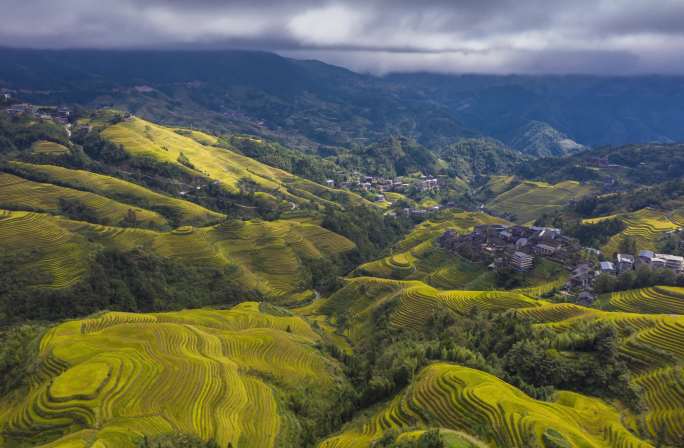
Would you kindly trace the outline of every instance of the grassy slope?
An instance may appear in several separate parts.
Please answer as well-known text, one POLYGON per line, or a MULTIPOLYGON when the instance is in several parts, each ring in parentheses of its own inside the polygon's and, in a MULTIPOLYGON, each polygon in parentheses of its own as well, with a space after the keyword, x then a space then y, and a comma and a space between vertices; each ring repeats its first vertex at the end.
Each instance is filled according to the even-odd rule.
POLYGON ((34 143, 31 147, 32 152, 35 154, 48 155, 60 155, 69 153, 69 149, 65 146, 61 144, 54 142, 43 140, 41 140, 34 143))
POLYGON ((348 313, 350 325, 344 330, 351 340, 358 340, 372 330, 372 318, 374 310, 388 302, 399 301, 390 318, 391 325, 400 328, 413 328, 418 329, 436 312, 445 307, 459 313, 468 313, 474 307, 484 310, 499 311, 515 308, 537 306, 538 302, 523 294, 513 291, 438 290, 420 281, 403 281, 366 277, 358 277, 347 280, 345 286, 330 297, 322 310, 328 313, 348 313))
POLYGON ((11 162, 10 167, 30 177, 35 177, 48 182, 66 186, 80 190, 88 191, 120 201, 141 205, 145 207, 171 211, 179 220, 181 224, 201 225, 218 221, 225 216, 209 210, 191 202, 160 194, 133 183, 112 177, 81 170, 74 170, 52 165, 40 165, 18 162, 11 162))
POLYGON ((293 175, 277 168, 271 167, 255 160, 224 148, 210 146, 216 141, 212 136, 195 131, 190 136, 182 135, 169 128, 157 125, 141 119, 135 118, 108 127, 102 132, 102 136, 117 144, 121 144, 128 153, 134 156, 147 156, 162 161, 183 166, 178 161, 181 152, 188 159, 198 173, 219 181, 226 188, 235 192, 239 192, 238 181, 244 178, 253 180, 267 194, 300 204, 310 203, 334 205, 326 196, 340 196, 352 203, 372 204, 357 195, 339 190, 331 189, 293 175))
POLYGON ((341 374, 337 364, 314 347, 320 338, 303 319, 287 314, 277 316, 260 310, 259 303, 247 302, 228 310, 198 310, 153 314, 105 313, 93 318, 67 322, 50 330, 41 341, 37 369, 31 378, 29 391, 8 397, 0 405, 0 427, 8 445, 20 443, 33 447, 59 438, 59 443, 48 446, 133 447, 140 436, 175 431, 190 433, 205 439, 213 438, 222 446, 268 447, 286 445, 298 428, 278 397, 278 390, 314 389, 319 397, 328 397, 341 374))
POLYGON ((623 231, 613 236, 605 245, 601 247, 605 254, 609 255, 619 250, 620 242, 627 237, 634 239, 639 250, 650 249, 655 249, 658 239, 662 237, 666 232, 675 230, 684 224, 684 209, 680 209, 673 211, 665 211, 645 208, 634 212, 617 215, 588 219, 584 220, 583 223, 588 224, 596 223, 606 219, 617 218, 621 220, 627 226, 623 231))
POLYGON ((119 202, 97 194, 45 183, 34 182, 11 174, 0 172, 0 206, 17 210, 33 210, 57 214, 61 213, 60 199, 77 203, 90 211, 99 223, 118 224, 127 216, 129 210, 134 210, 139 227, 162 227, 168 224, 166 219, 156 212, 119 202))
POLYGON ((616 292, 608 294, 608 309, 615 310, 639 313, 654 314, 666 313, 667 314, 684 314, 684 288, 664 286, 657 286, 647 288, 616 292))
POLYGON ((564 181, 553 185, 544 182, 524 181, 511 189, 503 192, 487 204, 487 208, 501 214, 505 213, 515 215, 515 221, 519 223, 526 223, 532 221, 541 215, 558 209, 572 201, 592 192, 592 187, 575 181, 564 181))
POLYGON ((652 446, 634 437, 621 423, 619 413, 603 401, 570 392, 557 392, 552 402, 543 402, 531 398, 518 389, 485 372, 449 363, 435 363, 423 369, 407 389, 369 419, 349 425, 342 433, 323 442, 320 448, 354 448, 368 447, 387 430, 405 430, 415 427, 438 427, 457 430, 472 430, 476 428, 488 428, 487 442, 498 447, 528 447, 535 443, 544 444, 545 435, 554 431, 573 447, 608 447, 613 446, 643 448, 652 446))
POLYGON ((46 274, 46 278, 36 278, 36 285, 48 285, 52 287, 66 287, 74 284, 88 272, 88 256, 103 247, 129 250, 141 246, 159 255, 198 265, 226 266, 230 264, 238 268, 238 275, 245 288, 258 291, 270 299, 307 289, 303 275, 303 258, 320 259, 351 250, 354 244, 345 238, 314 225, 288 221, 263 222, 259 221, 243 222, 239 221, 198 228, 188 227, 169 232, 96 225, 33 212, 18 212, 0 211, 0 248, 18 253, 23 250, 29 252, 22 268, 30 268, 46 274))

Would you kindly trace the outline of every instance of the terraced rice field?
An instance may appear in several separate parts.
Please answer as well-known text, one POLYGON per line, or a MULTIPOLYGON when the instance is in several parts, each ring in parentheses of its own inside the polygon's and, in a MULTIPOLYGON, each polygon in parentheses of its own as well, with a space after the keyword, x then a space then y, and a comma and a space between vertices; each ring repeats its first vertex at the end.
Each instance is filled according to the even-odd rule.
POLYGON ((447 309, 463 314, 469 313, 475 308, 484 311, 503 311, 511 309, 539 306, 539 302, 525 295, 510 291, 469 291, 457 290, 445 291, 436 289, 420 281, 403 281, 383 279, 372 277, 355 277, 347 280, 346 285, 330 297, 322 311, 332 313, 336 310, 343 310, 349 315, 351 324, 347 329, 347 336, 354 340, 372 330, 371 318, 374 310, 386 303, 393 302, 397 303, 390 316, 390 324, 396 328, 417 329, 423 326, 436 312, 447 309))
POLYGON ((61 144, 45 140, 41 140, 34 143, 31 147, 31 149, 34 154, 49 155, 60 155, 67 154, 71 151, 68 148, 61 144))
MULTIPOLYGON (((618 350, 628 363, 634 385, 640 388, 646 408, 638 417, 652 437, 662 433, 671 444, 684 437, 684 392, 681 367, 684 363, 684 316, 676 314, 681 288, 657 287, 623 293, 614 299, 625 309, 637 307, 639 312, 605 311, 567 303, 552 303, 534 299, 518 291, 441 291, 418 281, 400 281, 366 277, 350 278, 346 286, 329 298, 322 311, 345 309, 349 316, 345 334, 354 342, 372 330, 373 311, 385 304, 394 303, 389 316, 390 324, 398 328, 419 329, 436 312, 447 308, 459 313, 468 313, 473 307, 495 311, 514 309, 519 316, 529 318, 540 328, 545 327, 555 332, 554 344, 558 350, 573 350, 577 327, 596 321, 606 322, 616 328, 618 335, 618 350), (645 300, 651 300, 647 310, 640 304, 645 300)), ((520 412, 521 407, 511 405, 511 416, 506 415, 508 402, 500 392, 490 391, 496 398, 490 405, 501 412, 494 422, 472 421, 454 424, 434 420, 435 411, 431 410, 426 414, 419 413, 415 406, 398 398, 389 405, 386 412, 368 424, 382 427, 360 428, 353 425, 342 434, 325 442, 323 447, 366 447, 393 425, 399 428, 409 429, 415 426, 438 426, 464 430, 491 425, 502 438, 491 441, 497 446, 526 446, 518 437, 510 427, 503 429, 500 422, 522 418, 528 411, 520 412)), ((651 446, 636 439, 620 425, 618 416, 601 420, 615 422, 597 429, 598 417, 580 424, 583 433, 561 431, 562 435, 573 434, 570 446, 595 446, 600 447, 651 446)), ((451 392, 443 394, 456 402, 443 405, 444 412, 460 412, 464 415, 478 415, 475 409, 462 410, 467 399, 451 392)), ((593 405, 600 402, 571 393, 573 403, 588 399, 593 405)), ((586 402, 579 407, 589 414, 596 415, 596 411, 589 411, 586 402)), ((419 387, 414 384, 403 395, 412 394, 419 387)), ((541 421, 552 422, 553 417, 545 416, 541 421)), ((564 428, 560 423, 552 425, 559 431, 564 428)), ((565 414, 564 420, 570 422, 575 418, 565 414)), ((541 438, 544 430, 533 430, 541 438)))
POLYGON ((116 144, 122 145, 127 152, 134 156, 146 156, 174 164, 183 169, 192 171, 218 181, 226 188, 235 193, 239 193, 238 182, 242 179, 251 179, 264 191, 283 200, 294 202, 300 204, 309 203, 326 204, 339 207, 338 203, 329 201, 326 196, 344 195, 350 202, 370 204, 359 196, 339 190, 335 190, 295 176, 277 168, 272 167, 228 149, 214 146, 215 142, 206 133, 198 137, 196 132, 189 136, 182 135, 174 129, 165 127, 137 118, 104 128, 102 136, 116 144), (178 161, 181 153, 195 166, 193 171, 178 161))
POLYGON ((634 290, 615 292, 610 294, 609 305, 615 309, 623 311, 638 313, 663 314, 684 314, 684 288, 661 286, 634 290))
MULTIPOLYGON (((547 304, 540 307, 520 309, 518 313, 532 318, 540 324, 553 329, 559 333, 558 341, 571 340, 574 326, 593 320, 600 320, 612 324, 622 336, 619 340, 618 349, 627 360, 631 370, 635 375, 632 381, 641 388, 643 398, 647 408, 641 417, 644 421, 644 425, 653 437, 662 433, 672 444, 684 437, 684 410, 682 388, 681 366, 684 362, 684 316, 672 314, 652 314, 602 311, 570 304, 547 304)), ((628 291, 615 299, 617 303, 625 307, 634 307, 636 303, 645 297, 658 303, 665 309, 672 306, 671 301, 672 295, 680 292, 678 288, 664 289, 658 287, 635 291, 628 291)), ((649 305, 651 311, 655 310, 654 305, 649 305)))
POLYGON ((220 446, 251 447, 274 447, 296 427, 290 424, 292 416, 277 397, 274 383, 284 390, 304 388, 329 393, 340 373, 338 366, 313 346, 320 338, 303 319, 290 315, 276 315, 261 311, 258 303, 244 303, 229 310, 199 310, 154 314, 106 313, 94 318, 67 322, 52 329, 43 338, 40 345, 38 370, 31 379, 29 391, 8 397, 0 405, 0 432, 6 441, 45 446, 135 447, 142 436, 171 432, 193 433, 205 440, 214 439, 220 446))
POLYGON ((73 233, 64 227, 58 219, 40 213, 28 212, 17 212, 0 210, 0 256, 10 253, 22 259, 22 265, 17 267, 20 273, 30 269, 32 273, 31 279, 36 286, 55 288, 63 288, 71 286, 78 282, 88 270, 88 257, 90 250, 87 241, 81 236, 73 233))
POLYGON ((566 205, 571 201, 593 192, 592 186, 573 181, 564 181, 553 185, 542 182, 525 181, 498 195, 486 205, 488 209, 504 214, 509 214, 515 217, 515 223, 528 223, 545 213, 549 213, 566 205))
POLYGON ((388 430, 406 431, 415 428, 435 427, 470 431, 474 428, 487 428, 489 435, 485 441, 491 446, 511 448, 515 447, 544 446, 647 448, 651 445, 635 437, 621 422, 619 413, 605 402, 570 392, 557 392, 553 400, 549 402, 534 400, 518 389, 487 373, 454 364, 436 363, 423 369, 410 387, 368 420, 350 424, 343 432, 322 442, 319 448, 345 448, 370 447, 388 430), (555 445, 548 444, 550 437, 561 443, 555 445))
POLYGON ((390 322, 395 326, 402 328, 418 328, 426 323, 429 318, 442 307, 446 307, 458 313, 465 314, 470 313, 474 307, 484 311, 503 311, 510 309, 537 306, 537 302, 524 295, 513 292, 501 291, 464 291, 460 290, 446 291, 440 291, 423 284, 416 284, 402 288, 400 305, 393 314, 390 322))
POLYGON ((317 226, 290 221, 275 221, 271 222, 253 221, 229 223, 206 227, 195 228, 188 226, 167 232, 99 225, 39 213, 5 212, 0 222, 0 247, 13 253, 30 252, 26 266, 45 273, 45 279, 35 278, 36 286, 66 287, 75 284, 88 270, 89 256, 104 247, 126 251, 141 247, 163 256, 196 266, 224 267, 228 265, 236 266, 236 278, 248 290, 253 290, 274 301, 309 289, 304 260, 332 257, 352 250, 355 246, 350 240, 317 226))
POLYGON ((79 190, 88 191, 117 200, 160 211, 169 210, 182 224, 203 225, 216 222, 224 218, 222 214, 211 211, 194 203, 160 194, 130 182, 108 176, 81 170, 74 170, 52 165, 40 165, 17 162, 11 162, 11 166, 30 177, 39 177, 45 181, 56 184, 63 185, 79 190))
POLYGON ((612 237, 601 249, 607 254, 611 254, 618 251, 621 241, 626 237, 630 237, 634 239, 639 250, 648 249, 655 249, 657 241, 667 232, 675 230, 682 225, 676 223, 679 215, 670 212, 657 210, 649 208, 645 208, 628 214, 596 218, 584 220, 583 223, 591 224, 599 222, 606 219, 617 218, 624 222, 627 227, 623 231, 612 237))
POLYGON ((76 203, 85 208, 95 217, 98 222, 116 225, 126 218, 130 209, 135 213, 137 224, 142 227, 162 227, 167 225, 167 220, 158 213, 131 205, 119 202, 100 195, 45 183, 34 182, 11 174, 0 172, 0 207, 8 208, 16 210, 32 210, 59 214, 63 212, 61 201, 76 203))

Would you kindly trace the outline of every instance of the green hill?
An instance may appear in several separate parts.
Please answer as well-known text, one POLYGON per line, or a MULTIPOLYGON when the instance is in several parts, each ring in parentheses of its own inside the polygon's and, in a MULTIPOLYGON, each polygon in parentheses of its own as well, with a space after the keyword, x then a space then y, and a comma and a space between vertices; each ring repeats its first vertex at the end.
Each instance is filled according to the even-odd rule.
POLYGON ((84 279, 88 271, 89 259, 104 248, 126 251, 141 247, 161 257, 175 260, 196 267, 203 266, 221 268, 233 266, 239 283, 245 288, 275 299, 292 293, 305 292, 311 285, 305 260, 318 260, 342 254, 353 249, 354 245, 347 239, 315 225, 288 221, 265 222, 261 221, 234 221, 207 227, 184 226, 167 232, 91 224, 35 212, 3 211, 0 220, 0 245, 6 253, 26 253, 21 265, 13 267, 18 271, 35 272, 26 286, 44 286, 52 288, 67 288, 84 279))
POLYGON ((99 174, 84 170, 76 170, 54 165, 42 165, 19 162, 9 162, 9 168, 15 173, 21 175, 25 178, 93 193, 119 201, 129 203, 144 208, 157 211, 170 219, 177 225, 201 225, 218 221, 224 218, 222 214, 208 210, 194 203, 164 195, 130 182, 110 176, 99 174))
POLYGON ((0 442, 3 446, 96 447, 136 447, 144 436, 178 432, 195 435, 205 440, 212 439, 224 446, 270 447, 297 446, 302 439, 302 417, 312 417, 322 422, 325 417, 314 412, 335 414, 336 395, 345 383, 338 363, 315 348, 321 338, 304 319, 248 301, 229 310, 200 310, 152 314, 104 313, 88 319, 66 322, 49 330, 41 339, 33 373, 28 380, 27 390, 10 395, 0 400, 0 442), (312 412, 295 411, 290 403, 305 396, 316 403, 312 412))
POLYGON ((518 389, 487 373, 458 365, 443 363, 435 363, 424 368, 416 377, 411 386, 370 418, 350 425, 342 433, 323 442, 321 448, 371 447, 386 434, 392 431, 410 431, 416 428, 440 428, 471 431, 475 428, 482 428, 479 436, 488 446, 507 447, 604 447, 645 448, 653 446, 636 438, 624 425, 618 411, 603 401, 566 391, 558 392, 550 402, 534 400, 518 389))
POLYGON ((371 203, 354 194, 345 191, 332 189, 298 177, 235 152, 229 148, 216 146, 216 137, 196 131, 189 133, 185 130, 165 127, 137 118, 133 118, 113 124, 97 119, 92 123, 102 127, 101 136, 111 142, 122 147, 127 154, 134 157, 146 157, 175 166, 182 171, 211 180, 217 181, 230 192, 236 194, 241 193, 240 183, 246 181, 254 182, 257 190, 266 198, 278 204, 291 201, 299 206, 310 204, 317 206, 339 206, 338 202, 346 202, 351 204, 372 206, 371 203))
POLYGON ((508 216, 513 221, 520 223, 527 223, 534 220, 544 214, 559 210, 574 200, 590 194, 595 190, 592 186, 575 181, 565 181, 554 184, 550 184, 543 182, 524 181, 499 194, 486 204, 486 208, 503 216, 508 216))

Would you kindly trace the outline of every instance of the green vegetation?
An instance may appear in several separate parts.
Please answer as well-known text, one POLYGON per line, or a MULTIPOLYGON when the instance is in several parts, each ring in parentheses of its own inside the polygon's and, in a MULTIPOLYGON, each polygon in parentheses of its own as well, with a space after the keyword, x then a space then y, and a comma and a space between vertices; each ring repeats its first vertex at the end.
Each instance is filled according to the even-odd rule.
POLYGON ((160 228, 167 226, 167 221, 160 214, 116 201, 96 194, 50 184, 34 182, 14 175, 0 172, 0 207, 7 209, 32 210, 64 215, 73 219, 82 220, 97 224, 102 224, 160 228))
POLYGON ((191 202, 163 195, 130 182, 110 176, 95 173, 84 170, 75 170, 53 165, 41 165, 18 162, 12 162, 7 165, 7 170, 22 177, 44 183, 90 192, 139 207, 155 211, 165 217, 173 225, 180 225, 187 224, 200 225, 215 222, 222 219, 223 215, 209 210, 191 202))
POLYGON ((11 117, 0 111, 0 155, 28 153, 32 150, 41 150, 38 152, 44 152, 47 148, 52 154, 57 148, 68 146, 68 138, 64 128, 50 121, 46 121, 30 118, 32 117, 11 117))
POLYGON ((154 314, 106 313, 87 319, 67 322, 53 328, 42 338, 37 355, 38 366, 29 378, 28 386, 6 396, 0 403, 0 424, 5 443, 11 446, 39 445, 60 439, 64 445, 79 438, 99 446, 136 447, 198 446, 189 438, 175 437, 170 440, 163 435, 177 431, 215 442, 220 446, 301 446, 309 438, 337 423, 343 410, 346 386, 338 364, 314 348, 320 337, 303 319, 293 316, 280 317, 260 312, 258 304, 246 302, 227 311, 201 310, 154 314), (318 404, 307 410, 308 401, 318 404))
POLYGON ((64 155, 69 153, 69 149, 65 146, 61 144, 45 140, 40 140, 32 144, 31 149, 34 154, 57 155, 64 155))
MULTIPOLYGON (((603 401, 568 392, 558 392, 551 402, 534 400, 518 389, 487 373, 454 364, 436 363, 428 366, 419 373, 411 387, 400 395, 363 425, 351 425, 341 434, 323 442, 322 447, 382 446, 382 434, 387 431, 431 424, 450 429, 481 428, 479 437, 496 446, 507 447, 558 446, 611 446, 616 442, 625 447, 646 447, 651 446, 637 439, 621 423, 619 413, 603 401), (557 443, 552 446, 548 441, 552 434, 557 443), (377 439, 380 444, 372 444, 377 439)), ((441 446, 436 444, 415 446, 441 446)))
MULTIPOLYGON (((470 232, 477 224, 516 222, 552 225, 607 254, 665 247, 679 250, 679 236, 669 232, 684 224, 681 182, 610 194, 595 193, 636 182, 631 166, 645 158, 629 148, 622 157, 613 183, 600 167, 580 167, 584 154, 565 159, 564 177, 550 172, 537 182, 509 174, 524 158, 492 138, 466 138, 432 112, 430 125, 449 128, 450 137, 427 142, 394 130, 426 125, 388 117, 382 132, 361 121, 359 139, 351 141, 344 119, 335 130, 318 126, 331 118, 291 114, 285 124, 299 127, 323 146, 304 139, 282 139, 264 129, 259 137, 236 128, 221 136, 185 127, 166 127, 113 110, 79 114, 71 139, 58 126, 40 121, 1 118, 0 135, 6 140, 0 169, 0 446, 161 448, 260 447, 449 447, 642 448, 684 444, 684 320, 682 280, 670 272, 640 270, 596 281, 601 295, 594 309, 557 301, 573 299, 557 291, 567 280, 568 269, 542 258, 528 274, 497 271, 444 250, 437 240, 445 231, 470 232), (438 193, 387 194, 396 207, 389 211, 355 194, 315 183, 331 177, 338 181, 354 170, 387 176, 448 173, 449 187, 438 193), (492 212, 443 210, 422 221, 395 212, 405 204, 425 208, 449 202, 492 212), (644 204, 636 190, 658 205, 644 204)), ((528 137, 532 152, 558 150, 558 134, 528 137)))
POLYGON ((616 292, 609 295, 608 303, 610 307, 617 310, 638 313, 649 313, 684 314, 684 288, 680 287, 660 286, 656 286, 646 288, 616 292))
POLYGON ((486 208, 517 223, 528 223, 545 214, 561 208, 583 196, 591 194, 593 190, 592 186, 573 181, 565 181, 554 184, 550 184, 543 182, 523 181, 512 188, 498 195, 491 201, 486 204, 486 208))
MULTIPOLYGON (((673 221, 671 212, 652 209, 650 208, 645 208, 634 212, 618 215, 586 219, 581 223, 586 224, 597 224, 607 220, 614 220, 619 219, 624 225, 624 229, 618 233, 613 235, 600 249, 609 255, 619 251, 625 240, 629 240, 633 241, 633 245, 639 248, 639 250, 652 249, 656 249, 659 240, 668 232, 678 229, 679 225, 673 221)), ((673 220, 677 221, 676 216, 673 220)))
MULTIPOLYGON (((4 212, 0 220, 0 238, 2 273, 13 280, 1 283, 6 292, 2 296, 3 319, 13 320, 20 317, 51 318, 88 312, 114 305, 119 309, 136 310, 134 306, 120 303, 132 300, 128 294, 118 294, 116 285, 104 287, 112 293, 99 292, 100 284, 109 281, 98 269, 97 257, 103 249, 126 253, 141 250, 159 260, 141 271, 157 272, 158 263, 168 264, 170 270, 161 276, 178 283, 166 290, 166 280, 141 282, 149 292, 142 296, 138 290, 131 290, 136 300, 152 300, 160 302, 157 306, 195 306, 220 302, 222 291, 234 291, 223 293, 229 302, 236 293, 247 293, 275 300, 287 300, 291 294, 305 292, 313 285, 307 266, 328 258, 329 273, 333 275, 344 268, 344 256, 355 248, 352 242, 319 226, 292 221, 264 222, 229 221, 215 226, 196 228, 187 227, 173 232, 159 232, 148 230, 97 225, 31 212, 4 212), (167 300, 168 295, 175 297, 186 296, 184 300, 167 300), (186 274, 176 276, 173 270, 179 270, 186 274), (110 297, 116 297, 115 303, 108 303, 110 297)), ((111 275, 127 278, 136 284, 131 271, 124 265, 114 267, 111 275)), ((159 308, 141 307, 147 310, 159 308)))

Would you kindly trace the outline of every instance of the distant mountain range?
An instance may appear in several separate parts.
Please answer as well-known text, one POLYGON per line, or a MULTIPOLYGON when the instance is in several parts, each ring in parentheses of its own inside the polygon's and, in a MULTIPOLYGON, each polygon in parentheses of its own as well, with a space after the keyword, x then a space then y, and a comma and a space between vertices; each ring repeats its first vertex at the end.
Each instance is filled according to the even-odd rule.
POLYGON ((628 143, 684 141, 684 77, 505 76, 473 75, 395 74, 377 78, 319 62, 289 59, 271 53, 243 51, 121 51, 71 50, 60 51, 1 49, 0 87, 18 90, 20 97, 38 103, 78 103, 90 106, 113 106, 127 109, 148 119, 224 131, 240 131, 280 138, 291 146, 310 151, 339 147, 352 148, 383 141, 390 136, 408 137, 433 150, 465 138, 492 137, 529 156, 557 156, 572 153, 585 146, 615 145, 628 143))

